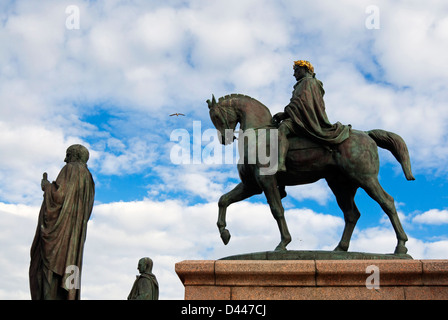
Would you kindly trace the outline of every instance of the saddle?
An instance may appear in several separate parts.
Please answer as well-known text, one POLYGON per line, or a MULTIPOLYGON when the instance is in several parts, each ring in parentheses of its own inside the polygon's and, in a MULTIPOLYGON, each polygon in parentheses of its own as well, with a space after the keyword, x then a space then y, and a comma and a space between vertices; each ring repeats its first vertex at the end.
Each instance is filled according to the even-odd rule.
POLYGON ((321 144, 320 144, 310 139, 303 136, 293 136, 288 138, 289 142, 289 146, 288 151, 297 150, 315 149, 318 148, 325 148, 328 146, 321 144))
MULTIPOLYGON (((302 136, 291 136, 293 137, 288 137, 289 143, 288 153, 288 157, 296 158, 299 154, 303 155, 308 154, 303 152, 295 153, 293 151, 302 151, 314 149, 323 149, 332 152, 331 146, 323 144, 316 142, 309 138, 302 136)), ((281 197, 282 198, 286 197, 287 195, 285 188, 285 185, 281 184, 277 186, 281 197)), ((291 169, 291 167, 288 168, 291 169)))

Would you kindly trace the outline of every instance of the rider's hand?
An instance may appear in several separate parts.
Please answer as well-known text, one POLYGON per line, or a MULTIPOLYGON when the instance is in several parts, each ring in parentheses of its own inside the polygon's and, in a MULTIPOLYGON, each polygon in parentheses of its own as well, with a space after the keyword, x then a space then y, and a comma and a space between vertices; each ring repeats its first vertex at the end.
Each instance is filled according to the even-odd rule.
POLYGON ((285 119, 285 114, 284 112, 280 112, 274 115, 272 120, 274 124, 280 124, 281 121, 285 119))
POLYGON ((45 191, 46 184, 47 185, 51 183, 47 180, 47 175, 46 171, 43 175, 43 179, 41 181, 41 187, 42 191, 45 191))

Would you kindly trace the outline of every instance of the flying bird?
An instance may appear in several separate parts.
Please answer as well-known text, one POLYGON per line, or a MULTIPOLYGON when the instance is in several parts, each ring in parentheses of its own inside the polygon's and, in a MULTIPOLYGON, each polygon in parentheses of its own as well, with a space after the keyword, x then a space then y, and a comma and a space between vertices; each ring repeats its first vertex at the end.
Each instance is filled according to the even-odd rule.
POLYGON ((173 114, 169 115, 171 116, 185 116, 185 114, 179 113, 175 113, 173 114))

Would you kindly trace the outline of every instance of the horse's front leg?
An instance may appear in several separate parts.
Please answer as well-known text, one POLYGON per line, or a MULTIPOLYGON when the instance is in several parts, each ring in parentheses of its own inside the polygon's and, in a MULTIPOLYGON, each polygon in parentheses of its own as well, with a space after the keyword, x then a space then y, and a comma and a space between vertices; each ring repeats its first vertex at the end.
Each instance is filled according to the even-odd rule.
POLYGON ((229 231, 225 228, 226 226, 226 215, 227 205, 223 202, 226 201, 222 198, 226 195, 223 195, 220 199, 218 203, 219 209, 217 225, 220 233, 221 238, 224 244, 227 245, 229 241, 231 236, 229 231))
POLYGON ((231 204, 236 202, 241 201, 261 192, 261 190, 255 190, 248 187, 242 183, 240 183, 233 189, 229 192, 221 196, 218 202, 219 211, 217 225, 220 232, 221 238, 225 245, 229 242, 231 236, 229 231, 225 228, 226 226, 226 215, 227 207, 231 204))
POLYGON ((281 237, 281 241, 280 242, 275 249, 275 251, 282 251, 286 250, 286 246, 291 242, 291 236, 289 232, 284 214, 284 209, 282 205, 280 193, 277 187, 277 181, 275 176, 260 176, 259 181, 260 179, 261 184, 272 213, 278 225, 281 237))

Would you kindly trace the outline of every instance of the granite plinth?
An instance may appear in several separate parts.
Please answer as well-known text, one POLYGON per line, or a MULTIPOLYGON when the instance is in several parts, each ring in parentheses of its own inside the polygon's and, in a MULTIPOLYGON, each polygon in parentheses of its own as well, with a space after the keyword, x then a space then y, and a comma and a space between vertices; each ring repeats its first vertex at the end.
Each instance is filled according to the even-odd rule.
POLYGON ((448 300, 448 260, 377 259, 341 260, 188 260, 177 263, 175 269, 185 288, 185 300, 346 300, 448 300), (365 270, 372 265, 377 267, 379 272, 378 287, 369 289, 367 285, 371 273, 365 270))

